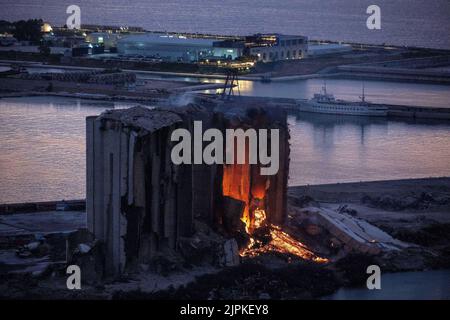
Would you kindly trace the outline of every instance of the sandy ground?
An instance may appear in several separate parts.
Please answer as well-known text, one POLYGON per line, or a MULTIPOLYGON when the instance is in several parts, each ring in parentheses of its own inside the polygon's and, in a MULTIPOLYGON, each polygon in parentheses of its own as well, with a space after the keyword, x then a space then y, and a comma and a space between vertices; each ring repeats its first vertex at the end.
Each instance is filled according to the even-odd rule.
POLYGON ((372 223, 390 225, 394 227, 418 227, 435 223, 450 223, 450 178, 431 178, 427 179, 414 179, 334 184, 293 187, 289 188, 289 196, 294 199, 303 196, 309 196, 326 207, 334 209, 343 204, 347 204, 358 212, 358 216, 372 223))
POLYGON ((193 84, 187 82, 150 80, 146 80, 144 86, 139 86, 133 91, 119 88, 113 85, 107 85, 87 83, 77 83, 61 81, 26 80, 14 78, 3 78, 0 82, 0 91, 8 92, 27 91, 45 91, 49 84, 52 83, 53 87, 53 92, 87 93, 113 95, 120 95, 139 96, 154 95, 155 93, 150 90, 169 90, 177 88, 187 87, 193 84))
POLYGON ((43 212, 16 214, 0 216, 0 236, 6 237, 7 236, 18 236, 33 233, 39 233, 43 234, 61 232, 68 232, 87 227, 86 226, 86 213, 81 211, 47 211, 43 212))
POLYGON ((333 202, 351 201, 356 202, 360 200, 362 195, 379 195, 383 193, 388 193, 397 196, 405 195, 409 193, 432 192, 440 192, 447 195, 450 191, 450 177, 443 177, 439 178, 428 178, 412 179, 394 180, 372 181, 345 183, 314 185, 290 187, 288 192, 293 195, 302 194, 307 194, 316 197, 318 201, 333 202))
POLYGON ((289 188, 289 203, 294 204, 300 204, 307 199, 312 200, 317 206, 336 211, 343 210, 358 219, 362 219, 381 229, 396 239, 411 244, 411 247, 398 254, 384 257, 385 266, 395 271, 406 270, 418 270, 426 268, 450 268, 450 178, 429 178, 427 179, 416 179, 368 182, 305 186, 289 188))

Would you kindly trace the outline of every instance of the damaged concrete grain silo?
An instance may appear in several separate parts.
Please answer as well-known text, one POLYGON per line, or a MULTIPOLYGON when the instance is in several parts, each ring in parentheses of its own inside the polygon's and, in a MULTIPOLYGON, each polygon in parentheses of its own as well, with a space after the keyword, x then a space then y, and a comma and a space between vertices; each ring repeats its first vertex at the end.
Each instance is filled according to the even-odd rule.
MULTIPOLYGON (((116 275, 128 270, 141 263, 147 263, 154 257, 165 250, 176 252, 185 250, 186 243, 196 233, 194 221, 202 221, 226 239, 237 239, 227 243, 225 247, 236 252, 236 242, 241 246, 248 234, 259 228, 264 223, 282 224, 286 216, 286 202, 289 156, 288 132, 285 112, 274 108, 245 105, 236 101, 220 104, 212 103, 208 106, 193 104, 183 107, 164 107, 153 109, 138 107, 128 109, 108 111, 98 116, 87 118, 87 208, 89 229, 105 246, 105 274, 116 275), (201 121, 204 130, 215 128, 223 132, 230 128, 276 128, 280 131, 279 169, 276 174, 264 176, 260 174, 260 164, 232 164, 218 163, 174 164, 171 158, 171 151, 175 144, 170 138, 174 130, 182 128, 194 134, 194 121, 201 121)), ((208 145, 202 140, 202 146, 208 145)))

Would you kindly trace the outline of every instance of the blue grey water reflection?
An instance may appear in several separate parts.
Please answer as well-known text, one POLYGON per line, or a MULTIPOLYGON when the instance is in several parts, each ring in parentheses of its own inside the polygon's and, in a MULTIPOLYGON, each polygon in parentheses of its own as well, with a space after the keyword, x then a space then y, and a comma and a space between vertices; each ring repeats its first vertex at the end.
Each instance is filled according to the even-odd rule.
POLYGON ((332 183, 368 180, 379 180, 417 177, 444 176, 450 176, 450 125, 442 123, 423 121, 388 120, 383 118, 345 117, 340 116, 300 113, 289 118, 291 137, 290 185, 297 185, 332 183))
MULTIPOLYGON (((307 114, 289 115, 291 146, 290 185, 297 185, 365 180, 374 180, 436 176, 450 176, 450 124, 421 121, 401 121, 372 118, 341 117, 307 114)), ((0 99, 0 203, 10 202, 56 200, 79 198, 85 198, 85 116, 98 114, 107 109, 128 107, 136 104, 131 103, 115 103, 50 97, 0 99)))

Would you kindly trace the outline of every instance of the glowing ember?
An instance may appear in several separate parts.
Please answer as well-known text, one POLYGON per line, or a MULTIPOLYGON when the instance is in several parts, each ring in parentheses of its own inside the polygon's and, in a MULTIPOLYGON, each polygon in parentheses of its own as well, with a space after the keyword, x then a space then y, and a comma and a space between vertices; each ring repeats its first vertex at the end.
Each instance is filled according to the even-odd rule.
POLYGON ((310 260, 314 261, 318 263, 324 263, 328 262, 328 259, 316 256, 313 252, 306 248, 306 246, 300 242, 294 239, 289 235, 281 230, 278 226, 273 226, 273 224, 270 232, 272 237, 272 239, 269 245, 270 245, 278 252, 294 254, 295 255, 306 260, 310 260))
POLYGON ((254 215, 253 228, 255 228, 256 229, 261 227, 266 219, 266 214, 264 210, 259 208, 254 211, 254 215))
POLYGON ((248 235, 249 233, 250 235, 250 221, 249 217, 244 215, 245 216, 241 217, 241 221, 245 223, 245 229, 248 235))
POLYGON ((323 263, 328 262, 328 260, 317 256, 304 245, 286 233, 282 231, 280 227, 273 225, 266 225, 267 221, 267 215, 265 211, 265 202, 266 192, 269 186, 268 178, 261 176, 253 176, 250 180, 251 172, 251 166, 247 163, 245 164, 225 165, 223 168, 223 176, 222 185, 223 195, 242 201, 245 205, 241 218, 245 225, 245 229, 250 238, 248 246, 241 251, 239 255, 253 257, 263 253, 272 252, 277 252, 294 255, 306 260, 310 260, 319 263, 323 263), (266 226, 268 227, 267 234, 270 238, 269 243, 263 242, 254 236, 256 230, 266 226))
POLYGON ((297 256, 302 259, 306 260, 310 260, 319 263, 326 263, 330 260, 318 256, 308 249, 305 245, 298 241, 294 239, 289 235, 281 230, 281 228, 277 226, 271 225, 270 230, 271 240, 268 245, 262 246, 260 241, 250 238, 250 244, 240 253, 242 257, 243 256, 255 257, 263 253, 274 252, 278 252, 287 254, 291 254, 297 256))
MULTIPOLYGON (((252 237, 250 237, 250 242, 246 249, 241 251, 241 256, 247 256, 254 257, 262 253, 273 252, 277 252, 289 254, 292 254, 306 260, 310 260, 319 263, 327 263, 328 259, 317 256, 303 244, 293 238, 288 234, 281 230, 280 226, 270 225, 270 232, 271 240, 268 244, 264 245, 258 240, 256 240, 252 237)), ((250 235, 249 230, 256 230, 264 225, 266 218, 265 210, 257 208, 253 213, 254 221, 249 221, 243 218, 242 220, 246 223, 246 230, 250 235)))

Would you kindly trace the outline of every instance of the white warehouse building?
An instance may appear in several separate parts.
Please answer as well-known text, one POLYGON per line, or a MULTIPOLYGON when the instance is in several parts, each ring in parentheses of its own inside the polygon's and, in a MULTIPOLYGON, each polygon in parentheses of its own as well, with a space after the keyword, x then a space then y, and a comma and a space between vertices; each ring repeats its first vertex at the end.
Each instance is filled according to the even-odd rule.
POLYGON ((130 56, 139 56, 159 58, 165 61, 180 62, 192 62, 210 58, 220 58, 233 60, 239 57, 243 54, 243 48, 233 47, 228 47, 216 46, 220 41, 213 39, 188 38, 183 36, 151 33, 145 33, 147 34, 132 35, 124 37, 117 41, 117 50, 119 55, 130 56))
POLYGON ((257 61, 268 62, 295 59, 302 59, 308 56, 308 38, 304 36, 273 34, 267 34, 261 35, 259 34, 248 38, 255 40, 263 40, 259 43, 253 44, 250 48, 250 55, 257 57, 257 61))

